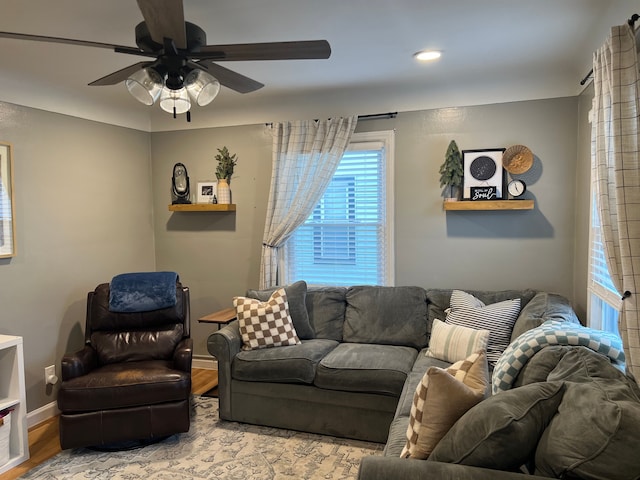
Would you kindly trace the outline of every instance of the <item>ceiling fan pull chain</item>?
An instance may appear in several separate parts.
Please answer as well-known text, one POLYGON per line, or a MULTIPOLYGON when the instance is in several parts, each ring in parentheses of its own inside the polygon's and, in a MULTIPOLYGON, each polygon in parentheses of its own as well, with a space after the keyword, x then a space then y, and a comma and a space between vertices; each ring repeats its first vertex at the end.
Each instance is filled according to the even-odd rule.
POLYGON ((174 105, 173 110, 173 117, 174 119, 177 118, 176 113, 176 108, 174 105))
POLYGON ((186 114, 187 122, 190 123, 191 121, 191 115, 190 111, 187 111, 186 114))

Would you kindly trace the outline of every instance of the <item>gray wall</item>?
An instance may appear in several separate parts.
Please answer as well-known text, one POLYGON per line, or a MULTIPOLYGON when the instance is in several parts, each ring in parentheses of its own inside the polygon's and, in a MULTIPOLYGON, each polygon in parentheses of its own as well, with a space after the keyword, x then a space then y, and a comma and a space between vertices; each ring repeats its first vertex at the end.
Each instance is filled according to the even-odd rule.
MULTIPOLYGON (((430 287, 480 289, 531 288, 556 292, 571 298, 573 293, 578 99, 574 97, 536 101, 400 113, 396 119, 361 121, 356 131, 396 130, 395 172, 395 222, 396 284, 430 287), (526 197, 535 199, 534 211, 443 212, 438 172, 450 139, 455 139, 461 149, 504 147, 516 144, 526 144, 535 154, 534 168, 522 177, 530 187, 526 197)), ((271 140, 263 125, 152 133, 153 182, 157 265, 159 269, 175 269, 192 291, 192 312, 196 355, 206 355, 206 339, 214 326, 197 324, 197 318, 218 309, 230 306, 232 297, 258 285, 259 262, 271 165, 271 140), (170 178, 174 162, 181 161, 187 165, 192 183, 214 178, 216 148, 224 145, 239 156, 239 162, 231 186, 237 213, 189 213, 168 211, 170 178)))
POLYGON ((233 295, 243 295, 248 287, 258 287, 259 263, 271 172, 271 137, 264 125, 247 126, 158 133, 151 134, 155 223, 156 261, 158 270, 177 270, 184 285, 190 286, 191 304, 192 332, 195 354, 207 356, 206 341, 215 326, 198 324, 197 318, 222 308, 231 307, 233 295), (215 174, 217 149, 224 146, 239 157, 231 182, 232 202, 237 204, 237 212, 169 212, 172 169, 176 161, 186 164, 193 193, 198 181, 215 181, 215 174))
POLYGON ((27 409, 31 411, 56 400, 55 389, 45 389, 43 368, 54 363, 59 374, 60 359, 65 352, 81 348, 83 340, 86 294, 99 283, 109 281, 114 274, 128 271, 155 270, 148 133, 103 124, 0 102, 0 140, 13 144, 17 257, 0 260, 0 333, 23 336, 26 368, 27 409))
MULTIPOLYGON (((56 392, 43 386, 43 367, 58 363, 65 352, 81 348, 86 295, 95 285, 125 271, 176 270, 191 289, 195 354, 207 358, 206 339, 215 327, 197 324, 197 317, 232 304, 230 298, 258 285, 260 253, 271 170, 271 137, 263 125, 255 125, 151 134, 12 105, 0 102, 0 139, 14 145, 17 243, 18 256, 0 262, 0 332, 24 337, 28 412, 54 401, 56 392), (240 158, 231 185, 236 213, 169 213, 171 167, 177 162, 186 163, 193 186, 199 181, 214 179, 216 149, 225 145, 240 158)), ((359 122, 358 131, 396 129, 395 188, 396 284, 401 285, 495 289, 528 287, 558 292, 571 298, 578 295, 584 274, 577 265, 584 260, 573 251, 579 237, 573 230, 585 224, 575 199, 584 197, 583 174, 577 175, 579 101, 578 97, 494 105, 400 113, 396 119, 359 122), (443 212, 438 170, 450 139, 455 139, 461 148, 487 148, 523 144, 533 149, 537 161, 528 179, 529 195, 537 201, 534 212, 443 212)))

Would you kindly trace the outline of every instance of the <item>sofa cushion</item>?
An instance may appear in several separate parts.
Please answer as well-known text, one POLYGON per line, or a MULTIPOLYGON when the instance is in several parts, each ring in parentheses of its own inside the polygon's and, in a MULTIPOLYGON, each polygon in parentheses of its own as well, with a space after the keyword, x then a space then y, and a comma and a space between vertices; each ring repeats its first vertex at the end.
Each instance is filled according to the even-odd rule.
POLYGON ((563 382, 545 382, 528 385, 496 394, 481 402, 465 413, 437 445, 427 460, 476 466, 501 470, 515 470, 527 462, 534 453, 538 441, 549 422, 556 412, 561 401, 564 388, 563 382))
POLYGON ((94 331, 91 335, 91 343, 97 351, 99 365, 133 361, 156 360, 167 360, 172 359, 177 345, 183 339, 184 331, 182 323, 169 326, 159 327, 153 330, 105 331, 94 331))
POLYGON ((64 412, 95 412, 101 410, 109 410, 142 406, 148 406, 160 403, 183 400, 188 397, 191 390, 191 379, 189 373, 178 371, 173 368, 173 362, 160 360, 148 360, 150 361, 116 363, 102 366, 94 370, 89 374, 76 377, 65 381, 65 388, 59 390, 57 400, 58 408, 64 412))
MULTIPOLYGON (((447 368, 451 366, 451 362, 447 362, 431 357, 426 356, 426 349, 423 349, 418 355, 410 373, 409 373, 399 400, 396 411, 396 417, 403 416, 408 418, 410 414, 413 398, 417 385, 420 383, 425 372, 431 367, 447 368)), ((406 425, 405 423, 403 433, 406 432, 406 425)), ((397 452, 399 456, 400 451, 397 452)))
POLYGON ((234 297, 233 302, 238 318, 239 329, 243 342, 243 350, 256 349, 299 344, 300 340, 297 335, 289 314, 287 298, 284 288, 278 288, 266 302, 245 297, 234 297))
POLYGON ((409 347, 386 345, 341 343, 321 360, 318 366, 314 383, 317 387, 334 390, 376 393, 395 396, 399 396, 417 355, 417 351, 409 347))
POLYGON ((490 331, 487 347, 487 357, 491 365, 495 364, 509 344, 512 330, 520 312, 520 299, 517 298, 487 305, 469 293, 458 290, 453 290, 451 298, 451 307, 446 316, 446 323, 478 329, 486 329, 490 331))
POLYGON ((552 420, 539 441, 535 458, 536 475, 563 478, 582 478, 610 480, 639 478, 640 472, 640 457, 638 453, 638 433, 640 429, 640 390, 635 381, 627 377, 612 365, 606 357, 582 347, 572 347, 570 352, 565 354, 550 374, 549 379, 566 381, 566 392, 557 414, 552 420))
POLYGON ((324 339, 314 339, 310 340, 302 340, 302 344, 280 348, 276 348, 242 351, 237 354, 232 364, 232 378, 244 381, 297 383, 312 384, 315 376, 317 365, 321 359, 338 345, 337 341, 324 339))
POLYGON ((565 297, 555 294, 544 292, 539 292, 521 310, 520 314, 514 325, 511 336, 511 342, 527 331, 540 326, 547 320, 553 320, 580 323, 569 302, 565 297))
POLYGON ((445 369, 434 367, 428 369, 415 391, 412 407, 406 434, 407 441, 400 457, 423 459, 427 458, 440 440, 463 414, 473 406, 483 400, 488 392, 489 381, 488 366, 485 351, 479 351, 445 369))
POLYGON ((343 335, 344 320, 346 307, 346 287, 310 287, 307 292, 306 301, 306 305, 310 321, 316 333, 316 337, 342 341, 343 335))
POLYGON ((481 330, 455 325, 450 325, 437 319, 434 321, 428 349, 426 355, 432 357, 438 358, 448 362, 456 362, 466 358, 474 352, 481 350, 486 350, 488 339, 490 334, 490 330, 481 330))
MULTIPOLYGON (((307 285, 305 281, 298 281, 284 287, 289 305, 289 312, 297 334, 300 339, 310 339, 315 338, 315 333, 310 322, 306 306, 307 285)), ((273 288, 262 290, 248 290, 246 296, 260 300, 264 302, 268 301, 274 291, 281 287, 273 287, 273 288)))
POLYGON ((407 286, 393 287, 369 286, 359 286, 348 288, 346 296, 347 305, 345 317, 343 340, 350 343, 364 343, 408 346, 420 349, 427 345, 427 314, 426 291, 420 287, 407 286))

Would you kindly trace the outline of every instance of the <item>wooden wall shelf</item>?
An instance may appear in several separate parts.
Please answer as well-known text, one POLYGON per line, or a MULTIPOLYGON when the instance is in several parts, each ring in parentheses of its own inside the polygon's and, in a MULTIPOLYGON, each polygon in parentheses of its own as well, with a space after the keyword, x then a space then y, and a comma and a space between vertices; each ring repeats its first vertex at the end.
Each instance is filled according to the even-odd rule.
POLYGON ((236 211, 236 204, 206 204, 173 204, 168 206, 168 211, 181 212, 231 212, 236 211))
POLYGON ((499 210, 532 210, 534 207, 534 200, 524 200, 514 200, 472 201, 451 201, 443 203, 445 211, 476 211, 499 210))

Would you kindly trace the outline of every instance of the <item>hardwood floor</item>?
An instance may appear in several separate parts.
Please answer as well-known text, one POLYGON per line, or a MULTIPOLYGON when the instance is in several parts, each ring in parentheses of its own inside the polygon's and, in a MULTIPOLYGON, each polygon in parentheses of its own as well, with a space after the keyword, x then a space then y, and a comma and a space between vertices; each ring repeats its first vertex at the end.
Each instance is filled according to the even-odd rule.
MULTIPOLYGON (((31 469, 52 457, 61 451, 59 441, 58 417, 54 417, 29 429, 28 436, 29 443, 30 459, 18 466, 0 475, 0 480, 15 480, 31 469)), ((215 387, 218 383, 218 375, 216 370, 202 369, 193 368, 192 373, 192 391, 194 395, 199 395, 208 391, 215 387)))

